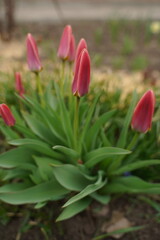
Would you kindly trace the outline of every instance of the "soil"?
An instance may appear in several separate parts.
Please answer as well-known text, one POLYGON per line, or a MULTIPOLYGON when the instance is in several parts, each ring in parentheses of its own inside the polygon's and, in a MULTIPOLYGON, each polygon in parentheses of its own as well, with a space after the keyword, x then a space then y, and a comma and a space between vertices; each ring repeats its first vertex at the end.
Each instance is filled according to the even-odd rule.
MULTIPOLYGON (((8 224, 4 225, 0 224, 0 239, 7 240, 77 240, 90 240, 99 235, 106 233, 107 232, 102 231, 104 224, 111 224, 111 220, 115 212, 122 217, 127 219, 132 226, 144 226, 144 229, 129 233, 118 236, 116 238, 112 237, 102 238, 105 239, 112 240, 116 239, 123 240, 152 240, 150 239, 159 240, 160 238, 160 229, 159 231, 160 224, 158 220, 157 214, 155 210, 148 205, 142 202, 133 196, 125 196, 112 201, 112 203, 105 207, 98 204, 97 203, 93 203, 90 208, 74 217, 68 220, 59 223, 55 223, 55 219, 59 212, 60 208, 55 204, 51 203, 43 209, 39 210, 33 210, 31 206, 16 207, 16 210, 13 210, 13 216, 9 218, 8 224)), ((11 213, 12 208, 8 205, 4 205, 3 208, 8 208, 11 213)), ((112 220, 112 225, 114 225, 116 220, 112 220)), ((2 223, 2 215, 0 219, 2 223)), ((122 227, 125 228, 126 226, 122 227)))

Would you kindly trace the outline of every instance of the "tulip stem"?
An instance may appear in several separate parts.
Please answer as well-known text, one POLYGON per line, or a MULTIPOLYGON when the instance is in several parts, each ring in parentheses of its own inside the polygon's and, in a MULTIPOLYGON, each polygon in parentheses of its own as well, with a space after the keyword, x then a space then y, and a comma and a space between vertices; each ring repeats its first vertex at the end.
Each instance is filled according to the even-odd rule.
POLYGON ((79 128, 78 130, 79 124, 79 105, 80 99, 77 95, 76 98, 76 102, 75 109, 74 124, 74 128, 75 142, 75 148, 77 149, 78 138, 79 128))
POLYGON ((69 79, 73 80, 72 79, 73 75, 73 63, 71 61, 69 64, 69 79))
POLYGON ((132 149, 135 145, 139 136, 139 134, 140 133, 136 132, 131 141, 127 147, 127 150, 132 150, 132 149))
POLYGON ((61 80, 60 84, 60 88, 63 95, 64 86, 65 80, 64 82, 65 68, 65 62, 67 61, 63 60, 62 63, 61 67, 62 65, 61 73, 61 77, 60 82, 61 80))
POLYGON ((34 73, 36 74, 36 84, 37 92, 39 96, 40 100, 42 106, 44 106, 43 94, 42 85, 41 84, 39 72, 34 73))

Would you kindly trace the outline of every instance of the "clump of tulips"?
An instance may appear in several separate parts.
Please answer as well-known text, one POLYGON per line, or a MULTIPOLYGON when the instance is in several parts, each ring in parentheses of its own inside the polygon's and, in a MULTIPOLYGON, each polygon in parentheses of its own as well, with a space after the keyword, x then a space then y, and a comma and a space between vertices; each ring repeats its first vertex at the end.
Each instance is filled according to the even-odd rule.
POLYGON ((110 201, 113 194, 122 193, 151 193, 160 194, 160 184, 148 182, 136 175, 136 170, 142 168, 160 164, 160 159, 141 159, 133 156, 137 151, 139 143, 145 134, 151 129, 152 121, 155 105, 155 98, 153 90, 148 90, 139 101, 136 107, 137 98, 137 94, 133 93, 132 100, 122 127, 115 144, 107 137, 106 125, 112 126, 113 121, 117 113, 116 108, 102 114, 96 108, 100 95, 95 96, 92 103, 88 102, 86 96, 89 92, 90 80, 90 57, 87 48, 87 42, 82 38, 75 50, 75 41, 71 26, 66 26, 63 32, 57 54, 61 65, 61 71, 55 82, 51 77, 50 83, 45 87, 41 79, 41 72, 43 68, 40 59, 36 42, 30 33, 27 37, 27 59, 29 70, 35 74, 36 89, 32 97, 26 93, 20 72, 15 74, 17 98, 20 101, 19 110, 13 107, 12 112, 5 103, 0 105, 0 114, 5 123, 1 128, 8 140, 9 144, 16 147, 0 155, 0 166, 3 170, 3 177, 1 180, 5 182, 0 188, 0 200, 12 204, 20 204, 33 203, 37 209, 43 206, 49 201, 57 201, 64 198, 63 210, 57 219, 57 222, 71 217, 87 208, 93 200, 106 204, 110 201), (130 131, 130 124, 134 133, 128 138, 128 131, 130 131), (67 64, 73 68, 64 68, 67 64), (73 75, 72 79, 65 77, 73 75), (68 69, 72 70, 68 73, 68 69))

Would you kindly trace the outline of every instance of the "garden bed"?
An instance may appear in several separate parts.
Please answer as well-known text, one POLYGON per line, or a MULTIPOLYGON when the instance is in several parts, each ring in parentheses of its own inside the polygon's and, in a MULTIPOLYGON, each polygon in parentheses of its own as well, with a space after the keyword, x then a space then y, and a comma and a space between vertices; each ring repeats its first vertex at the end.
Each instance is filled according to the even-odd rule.
MULTIPOLYGON (((84 211, 71 219, 56 223, 55 220, 61 211, 61 207, 66 201, 59 201, 59 203, 50 202, 42 209, 34 209, 32 205, 13 206, 13 205, 2 204, 0 208, 0 239, 7 240, 70 240, 91 240, 102 234, 106 234, 115 230, 136 227, 143 227, 140 230, 116 236, 113 234, 102 239, 139 240, 159 240, 160 236, 159 227, 159 218, 160 212, 159 197, 147 198, 141 195, 124 195, 112 200, 108 205, 103 206, 93 201, 91 205, 84 211)), ((128 109, 128 101, 123 109, 123 105, 118 96, 119 90, 124 88, 128 89, 132 85, 131 91, 126 94, 127 96, 135 88, 141 92, 149 86, 154 86, 158 80, 160 67, 159 60, 160 51, 159 46, 160 39, 158 34, 151 31, 151 22, 142 22, 110 21, 108 22, 76 22, 72 23, 73 29, 77 42, 82 36, 87 40, 89 51, 91 54, 92 66, 96 69, 93 73, 93 79, 100 77, 99 84, 103 79, 103 86, 106 84, 106 89, 102 88, 104 96, 108 90, 107 98, 99 100, 104 104, 101 109, 97 108, 97 115, 101 111, 108 107, 107 111, 116 107, 119 111, 116 122, 112 119, 116 127, 113 131, 115 135, 111 136, 113 141, 119 137, 125 115, 128 109), (107 86, 106 81, 111 82, 113 91, 110 92, 109 83, 107 86), (124 69, 118 76, 114 70, 124 69), (126 85, 120 81, 127 75, 126 85), (128 70, 133 70, 139 72, 134 74, 128 70), (128 78, 131 80, 127 86, 128 78), (98 67, 100 70, 96 76, 98 67), (138 73, 138 80, 135 79, 138 73), (104 105, 106 101, 109 105, 104 105), (114 95, 114 89, 117 94, 114 95), (118 86, 115 82, 119 82, 118 86), (133 79, 134 84, 131 83, 133 79)), ((62 30, 62 25, 37 25, 31 24, 18 26, 13 37, 13 43, 2 43, 2 55, 0 60, 3 66, 1 71, 7 71, 12 74, 13 69, 21 69, 26 70, 25 48, 25 44, 24 34, 30 32, 34 34, 41 50, 41 54, 44 67, 44 73, 42 72, 42 80, 46 73, 45 70, 49 70, 49 78, 53 70, 58 70, 55 62, 59 40, 62 30), (10 60, 12 60, 11 65, 7 66, 10 60), (50 63, 47 62, 50 58, 50 63)), ((135 173, 152 182, 156 182, 158 178, 158 169, 153 167, 147 172, 142 172, 135 173), (156 172, 154 177, 154 171, 156 172)), ((141 154, 138 153, 143 160, 148 158, 147 151, 149 148, 141 145, 147 140, 145 136, 139 144, 144 148, 141 154)), ((17 103, 12 94, 7 92, 7 96, 1 96, 10 104, 17 103)), ((158 145, 158 143, 151 147, 149 159, 160 157, 158 152, 151 153, 158 145)), ((24 78, 27 85, 32 85, 29 83, 36 80, 26 74, 24 78)), ((37 138, 37 129, 35 124, 28 136, 33 136, 32 130, 35 134, 33 141, 37 138)), ((42 174, 42 179, 37 179, 33 176, 32 180, 41 184, 46 176, 42 174)), ((97 95, 96 88, 93 88, 89 97, 92 102, 93 94, 97 95)), ((3 73, 0 78, 6 80, 11 76, 3 73)), ((153 136, 148 132, 148 141, 155 135, 157 137, 155 127, 153 136)), ((112 135, 108 124, 106 133, 112 135)), ((32 106, 27 114, 31 114, 33 110, 32 106)), ((44 110, 42 105, 38 113, 44 110)), ((6 144, 2 144, 2 148, 6 148, 6 144)), ((133 134, 131 133, 129 140, 131 140, 133 134)), ((104 181, 103 174, 100 181, 104 181)), ((3 88, 7 91, 6 84, 3 88)), ((93 121, 98 117, 93 116, 93 121)), ((44 151, 39 153, 43 155, 44 151)), ((72 193, 68 196, 72 197, 72 193)), ((26 133, 24 130, 24 137, 26 133)), ((39 166, 36 161, 37 167, 39 166)))
POLYGON ((159 228, 159 216, 156 210, 147 204, 133 196, 126 196, 113 200, 112 203, 107 206, 103 206, 93 203, 90 208, 78 215, 68 220, 59 223, 55 223, 55 219, 60 211, 60 207, 53 203, 49 203, 43 210, 33 210, 31 206, 13 207, 3 204, 0 209, 1 213, 0 222, 0 239, 7 240, 54 240, 67 240, 71 239, 76 240, 90 240, 99 235, 105 234, 111 224, 116 231, 117 224, 122 228, 128 227, 128 223, 131 226, 144 226, 144 228, 140 230, 129 233, 109 236, 102 239, 115 240, 113 239, 126 240, 151 240, 149 239, 159 240, 160 235, 159 228))

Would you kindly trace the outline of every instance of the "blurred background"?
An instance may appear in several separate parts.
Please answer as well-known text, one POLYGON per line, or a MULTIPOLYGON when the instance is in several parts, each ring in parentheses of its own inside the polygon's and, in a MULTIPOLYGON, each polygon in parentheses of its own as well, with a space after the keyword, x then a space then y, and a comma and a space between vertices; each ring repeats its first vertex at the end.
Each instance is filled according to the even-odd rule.
POLYGON ((76 44, 82 36, 87 40, 90 53, 92 57, 92 62, 95 68, 101 68, 108 67, 114 70, 118 70, 122 69, 134 71, 143 71, 143 75, 144 79, 151 78, 153 85, 159 76, 160 64, 159 60, 160 54, 160 0, 80 0, 0 0, 0 50, 1 54, 0 58, 1 64, 1 68, 8 71, 11 69, 12 63, 15 68, 21 64, 25 53, 25 36, 29 31, 33 34, 41 47, 42 51, 41 55, 44 60, 51 56, 53 59, 56 53, 63 27, 67 24, 71 24, 76 38, 76 44), (6 61, 11 60, 10 66, 6 65, 6 61))

